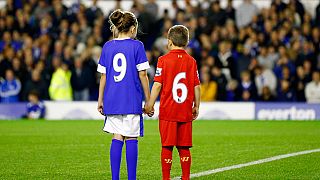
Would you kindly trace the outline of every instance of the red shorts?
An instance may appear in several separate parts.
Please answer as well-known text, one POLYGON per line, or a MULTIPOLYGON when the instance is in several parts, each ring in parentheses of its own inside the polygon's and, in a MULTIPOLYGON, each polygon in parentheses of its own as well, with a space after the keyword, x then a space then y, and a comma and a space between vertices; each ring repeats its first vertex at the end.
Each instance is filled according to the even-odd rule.
POLYGON ((162 146, 183 146, 192 147, 192 121, 188 122, 182 122, 168 121, 160 120, 159 123, 159 127, 161 139, 162 146))

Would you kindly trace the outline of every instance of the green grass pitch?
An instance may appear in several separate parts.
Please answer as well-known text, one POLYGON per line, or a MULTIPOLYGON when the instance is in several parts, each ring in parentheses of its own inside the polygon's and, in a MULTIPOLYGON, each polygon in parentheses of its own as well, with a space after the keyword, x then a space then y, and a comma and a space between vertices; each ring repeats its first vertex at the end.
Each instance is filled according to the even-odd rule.
MULTIPOLYGON (((109 147, 112 136, 101 131, 103 121, 34 121, 22 120, 20 121, 0 121, 0 179, 111 179, 111 174, 109 168, 109 147)), ((203 121, 199 120, 194 122, 192 157, 192 173, 243 163, 288 153, 320 148, 320 121, 280 121, 203 121)), ((218 173, 211 175, 194 179, 320 179, 320 153, 312 153, 271 162, 218 173)), ((160 156, 160 144, 157 121, 145 121, 145 138, 140 138, 139 145, 138 179, 161 179, 160 156)), ((174 149, 173 160, 172 177, 179 176, 181 171, 177 151, 174 149)), ((126 179, 125 155, 123 157, 121 175, 121 179, 126 179)))

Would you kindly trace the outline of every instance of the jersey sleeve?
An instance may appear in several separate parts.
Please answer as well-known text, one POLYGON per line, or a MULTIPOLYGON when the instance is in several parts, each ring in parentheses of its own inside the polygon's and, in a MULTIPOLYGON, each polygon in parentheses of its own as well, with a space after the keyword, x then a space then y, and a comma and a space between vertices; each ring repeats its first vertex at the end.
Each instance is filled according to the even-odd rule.
POLYGON ((148 60, 146 56, 145 50, 143 45, 140 41, 137 51, 136 58, 136 67, 138 71, 141 71, 149 69, 150 67, 148 60))
POLYGON ((194 85, 196 86, 200 85, 199 74, 196 62, 194 62, 195 69, 194 67, 195 71, 194 74, 195 72, 194 77, 194 85))
POLYGON ((27 105, 27 113, 29 114, 32 110, 32 105, 33 104, 29 103, 27 105))
POLYGON ((159 58, 158 60, 157 67, 154 79, 154 81, 162 84, 163 82, 162 74, 163 66, 163 62, 162 58, 159 58))
POLYGON ((106 74, 106 48, 105 46, 107 45, 104 45, 102 50, 98 64, 97 71, 103 74, 106 74))

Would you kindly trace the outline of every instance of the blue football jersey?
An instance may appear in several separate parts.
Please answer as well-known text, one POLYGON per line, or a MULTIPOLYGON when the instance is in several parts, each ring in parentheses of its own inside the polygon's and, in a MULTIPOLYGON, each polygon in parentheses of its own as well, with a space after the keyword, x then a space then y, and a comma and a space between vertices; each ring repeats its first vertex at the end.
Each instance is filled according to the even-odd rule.
POLYGON ((34 119, 43 118, 44 118, 45 112, 45 107, 43 103, 44 102, 39 102, 38 104, 34 104, 30 102, 27 105, 27 112, 30 117, 34 119))
POLYGON ((138 72, 149 68, 149 63, 145 53, 145 50, 142 42, 128 38, 124 39, 116 39, 106 42, 103 47, 99 62, 97 71, 106 74, 106 84, 104 92, 104 113, 107 115, 134 114, 142 114, 142 103, 143 93, 142 86, 140 81, 138 72))

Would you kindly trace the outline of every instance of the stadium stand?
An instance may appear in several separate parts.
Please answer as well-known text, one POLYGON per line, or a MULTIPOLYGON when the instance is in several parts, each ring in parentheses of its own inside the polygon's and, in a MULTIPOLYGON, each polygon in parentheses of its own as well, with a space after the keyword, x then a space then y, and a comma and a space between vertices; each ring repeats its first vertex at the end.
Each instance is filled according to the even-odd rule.
MULTIPOLYGON (((185 5, 181 8, 176 0, 168 1, 174 10, 174 19, 169 14, 167 9, 159 16, 159 8, 156 0, 150 0, 145 3, 135 0, 130 10, 138 17, 140 32, 138 38, 144 43, 151 66, 149 73, 151 81, 154 73, 158 57, 166 52, 166 35, 168 28, 175 24, 185 24, 190 30, 190 42, 186 50, 197 59, 200 77, 202 81, 203 101, 258 101, 305 102, 307 96, 308 102, 320 102, 318 97, 312 99, 313 92, 319 92, 320 48, 320 2, 317 7, 314 18, 305 9, 303 4, 298 0, 290 0, 287 4, 281 0, 272 0, 269 8, 259 8, 249 0, 245 0, 235 10, 231 0, 228 0, 226 8, 222 8, 219 1, 207 1, 193 5, 189 0, 184 1, 185 5), (305 93, 305 86, 309 87, 305 93)), ((93 0, 93 5, 87 7, 78 1, 70 6, 66 6, 59 0, 48 1, 44 0, 7 0, 4 8, 0 8, 0 79, 0 96, 1 102, 7 102, 26 101, 29 93, 36 90, 42 100, 96 100, 98 88, 98 75, 95 71, 103 43, 111 38, 107 16, 97 4, 97 0, 93 0)), ((117 0, 115 9, 120 8, 120 0, 117 0)))

